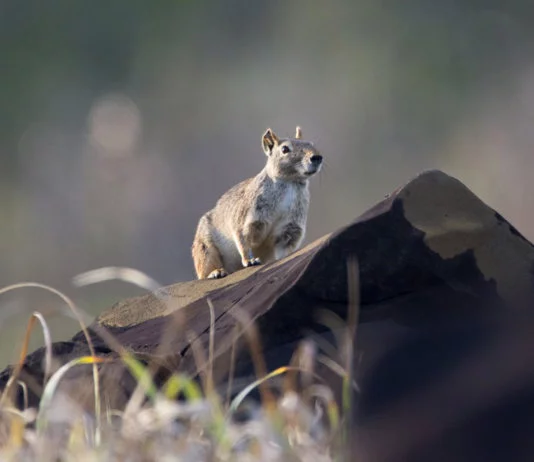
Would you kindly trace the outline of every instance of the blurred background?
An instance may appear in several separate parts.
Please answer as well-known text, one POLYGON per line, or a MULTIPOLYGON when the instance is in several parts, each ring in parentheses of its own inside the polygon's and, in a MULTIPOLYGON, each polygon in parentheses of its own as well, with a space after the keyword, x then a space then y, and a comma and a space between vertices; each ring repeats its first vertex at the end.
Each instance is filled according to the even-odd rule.
MULTIPOLYGON (((310 182, 312 198, 306 243, 345 224, 422 170, 437 167, 465 182, 473 191, 499 211, 530 239, 534 239, 534 217, 532 210, 534 159, 534 5, 528 0, 491 1, 413 0, 247 1, 144 1, 0 0, 0 176, 0 285, 26 281, 45 282, 63 291, 94 315, 118 299, 143 292, 127 283, 109 282, 76 290, 70 280, 80 272, 111 265, 137 268, 165 285, 194 278, 190 248, 197 221, 231 185, 260 171, 265 161, 259 140, 268 126, 281 136, 293 135, 296 124, 324 152, 325 170, 310 182)), ((59 304, 55 297, 37 289, 25 289, 0 296, 0 364, 14 360, 28 316, 33 310, 49 311, 59 304)), ((80 329, 74 322, 58 316, 50 318, 53 337, 60 340, 80 329)), ((42 334, 34 333, 33 346, 42 345, 42 334)))

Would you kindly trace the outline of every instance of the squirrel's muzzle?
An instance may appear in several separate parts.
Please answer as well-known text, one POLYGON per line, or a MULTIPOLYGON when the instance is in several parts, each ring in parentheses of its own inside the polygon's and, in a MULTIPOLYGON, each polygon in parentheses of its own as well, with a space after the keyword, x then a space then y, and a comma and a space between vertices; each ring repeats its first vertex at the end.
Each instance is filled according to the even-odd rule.
POLYGON ((321 155, 315 154, 310 159, 311 163, 315 166, 319 166, 322 162, 323 157, 321 155))
POLYGON ((306 162, 304 164, 304 170, 306 171, 302 172, 307 176, 310 176, 316 173, 320 170, 323 158, 320 154, 314 154, 309 157, 308 157, 306 162))

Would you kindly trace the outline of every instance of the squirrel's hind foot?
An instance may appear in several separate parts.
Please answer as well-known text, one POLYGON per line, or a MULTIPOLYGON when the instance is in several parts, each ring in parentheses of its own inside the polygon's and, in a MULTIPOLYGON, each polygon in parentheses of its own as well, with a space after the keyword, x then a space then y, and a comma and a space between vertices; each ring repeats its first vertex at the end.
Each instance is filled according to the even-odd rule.
POLYGON ((213 270, 207 277, 207 279, 218 279, 223 278, 227 276, 227 272, 223 269, 225 268, 218 268, 220 269, 213 270))

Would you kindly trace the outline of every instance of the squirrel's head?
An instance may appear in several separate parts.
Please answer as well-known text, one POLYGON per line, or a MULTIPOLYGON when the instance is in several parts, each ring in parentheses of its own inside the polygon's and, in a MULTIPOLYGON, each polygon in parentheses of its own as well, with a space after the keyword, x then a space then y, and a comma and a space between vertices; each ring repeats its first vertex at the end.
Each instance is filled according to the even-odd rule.
POLYGON ((267 129, 262 138, 262 146, 264 151, 268 158, 267 163, 267 167, 270 175, 276 178, 292 181, 301 181, 306 180, 320 170, 322 163, 322 156, 319 151, 315 148, 311 142, 303 141, 301 128, 297 126, 295 138, 291 138, 279 139, 275 134, 271 128, 267 129))

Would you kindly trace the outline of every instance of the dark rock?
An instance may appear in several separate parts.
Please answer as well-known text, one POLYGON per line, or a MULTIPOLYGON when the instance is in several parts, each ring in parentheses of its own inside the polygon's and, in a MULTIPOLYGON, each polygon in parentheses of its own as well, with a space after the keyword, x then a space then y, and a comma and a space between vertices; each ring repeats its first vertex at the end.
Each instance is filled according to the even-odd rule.
MULTIPOLYGON (((168 372, 177 369, 194 375, 199 371, 191 341, 205 353, 208 349, 211 322, 208 299, 212 301, 215 352, 213 369, 216 382, 223 385, 230 363, 236 317, 243 313, 256 324, 268 370, 288 363, 298 342, 311 331, 331 340, 332 334, 316 317, 318 308, 347 320, 349 287, 359 288, 359 315, 356 376, 361 387, 354 413, 358 460, 482 460, 526 460, 523 454, 534 455, 530 436, 534 428, 534 310, 534 246, 494 210, 483 203, 461 183, 437 170, 423 173, 345 227, 313 243, 285 259, 269 265, 245 269, 220 280, 184 282, 169 287, 170 299, 165 302, 152 295, 122 301, 101 315, 91 329, 95 348, 100 356, 117 357, 100 335, 99 326, 104 327, 124 346, 144 361, 156 360, 162 367, 158 379, 163 380, 168 372), (347 262, 356 257, 360 280, 350 280, 347 262), (170 332, 169 344, 161 344, 164 332, 170 332)), ((135 384, 118 361, 106 366, 103 391, 113 388, 114 404, 122 407, 135 384)), ((89 351, 81 332, 55 351, 61 363, 89 351)), ((242 336, 238 342, 236 374, 246 376, 255 372, 242 336)), ((42 382, 42 348, 28 356, 23 373, 42 382)), ((85 369, 69 379, 73 384, 91 380, 90 371, 85 369)), ((325 369, 329 381, 337 390, 340 378, 325 369)), ((0 386, 4 386, 10 373, 9 369, 0 374, 0 386)))

